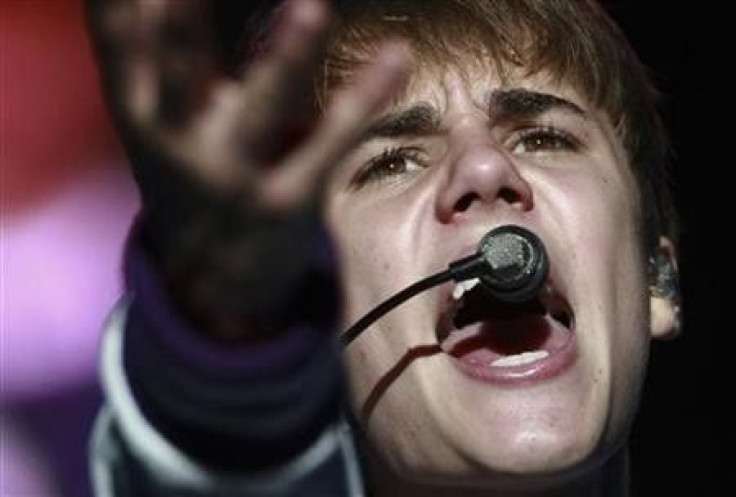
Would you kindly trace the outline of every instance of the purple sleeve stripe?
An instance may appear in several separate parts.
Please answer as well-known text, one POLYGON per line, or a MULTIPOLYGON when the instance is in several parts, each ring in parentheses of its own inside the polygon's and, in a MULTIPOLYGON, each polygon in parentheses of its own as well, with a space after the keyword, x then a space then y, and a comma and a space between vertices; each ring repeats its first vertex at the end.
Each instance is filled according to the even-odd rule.
POLYGON ((147 328, 144 332, 153 334, 162 347, 186 363, 190 363, 210 375, 225 378, 236 377, 256 380, 276 375, 301 363, 316 349, 332 338, 327 330, 319 330, 306 326, 299 326, 280 334, 271 341, 245 346, 235 346, 218 343, 201 336, 176 314, 157 276, 155 269, 139 243, 133 238, 127 246, 125 266, 127 274, 127 280, 133 295, 133 306, 147 328))

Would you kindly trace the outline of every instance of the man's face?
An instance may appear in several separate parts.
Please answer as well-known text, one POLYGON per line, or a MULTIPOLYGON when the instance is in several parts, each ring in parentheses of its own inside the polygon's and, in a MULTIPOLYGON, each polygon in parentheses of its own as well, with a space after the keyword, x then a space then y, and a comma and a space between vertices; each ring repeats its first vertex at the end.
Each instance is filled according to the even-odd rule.
POLYGON ((518 224, 539 235, 550 256, 550 281, 540 300, 543 310, 516 312, 501 318, 480 295, 460 298, 477 313, 479 321, 452 324, 459 304, 453 298, 453 282, 427 291, 386 315, 355 340, 345 352, 355 413, 376 449, 401 474, 425 480, 477 482, 503 474, 553 474, 585 461, 596 463, 625 439, 644 373, 648 342, 649 306, 636 184, 625 153, 608 119, 571 88, 541 76, 513 79, 502 87, 499 78, 487 68, 466 71, 432 68, 415 74, 400 98, 382 111, 366 140, 360 143, 334 174, 327 196, 327 217, 340 257, 344 304, 344 329, 392 294, 473 252, 481 236, 496 225, 518 224))

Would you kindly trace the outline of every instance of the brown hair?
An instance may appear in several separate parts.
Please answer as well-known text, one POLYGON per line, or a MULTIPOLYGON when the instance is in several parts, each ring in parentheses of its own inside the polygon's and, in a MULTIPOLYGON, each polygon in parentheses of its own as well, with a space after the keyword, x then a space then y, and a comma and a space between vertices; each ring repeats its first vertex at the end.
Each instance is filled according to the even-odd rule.
POLYGON ((602 7, 593 0, 356 0, 338 2, 336 21, 327 43, 324 60, 316 79, 317 101, 349 77, 356 67, 366 62, 382 40, 397 38, 406 41, 421 60, 440 65, 459 60, 459 55, 477 56, 492 63, 503 74, 520 70, 532 74, 542 71, 574 87, 591 103, 609 116, 628 154, 639 183, 648 242, 657 244, 659 235, 667 235, 676 243, 678 226, 667 174, 669 149, 664 128, 657 110, 658 94, 651 83, 647 69, 641 63, 624 36, 602 7))

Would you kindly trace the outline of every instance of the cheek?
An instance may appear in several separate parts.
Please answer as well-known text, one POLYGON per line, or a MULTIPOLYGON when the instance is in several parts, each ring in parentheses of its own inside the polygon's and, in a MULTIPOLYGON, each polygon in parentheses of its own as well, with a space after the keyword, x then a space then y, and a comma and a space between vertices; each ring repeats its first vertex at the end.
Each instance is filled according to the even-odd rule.
POLYGON ((607 316, 608 326, 614 326, 622 332, 628 330, 639 333, 647 315, 648 304, 640 209, 636 185, 630 174, 611 174, 607 176, 597 173, 579 175, 568 182, 558 191, 559 197, 551 209, 559 232, 569 236, 562 246, 570 247, 562 255, 567 259, 565 268, 575 282, 577 297, 581 302, 590 301, 589 295, 598 295, 588 311, 607 316))
POLYGON ((422 276, 422 257, 417 255, 420 251, 423 227, 427 224, 420 221, 426 214, 421 198, 407 194, 379 202, 353 198, 334 202, 329 206, 327 220, 328 228, 333 239, 339 262, 343 295, 344 314, 347 321, 355 320, 378 303, 422 276))
POLYGON ((556 176, 540 189, 547 193, 538 196, 540 211, 551 218, 551 229, 568 239, 561 242, 571 247, 567 255, 580 259, 570 266, 573 270, 578 267, 598 267, 604 270, 615 269, 615 262, 633 257, 638 264, 641 236, 639 204, 636 185, 631 175, 613 168, 611 172, 592 171, 585 173, 574 171, 556 176))
POLYGON ((626 174, 606 176, 596 174, 573 176, 558 186, 550 196, 548 210, 554 218, 555 230, 569 237, 563 263, 576 289, 573 298, 579 305, 579 325, 586 327, 590 340, 587 345, 602 368, 602 372, 611 384, 605 389, 610 392, 612 426, 627 426, 641 385, 647 358, 648 342, 648 293, 637 190, 633 178, 626 174))

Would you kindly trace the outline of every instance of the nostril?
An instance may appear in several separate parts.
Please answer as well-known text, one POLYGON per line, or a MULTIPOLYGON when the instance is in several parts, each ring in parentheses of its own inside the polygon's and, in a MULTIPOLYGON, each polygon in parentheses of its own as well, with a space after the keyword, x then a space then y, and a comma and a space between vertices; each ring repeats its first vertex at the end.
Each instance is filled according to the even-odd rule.
POLYGON ((469 209, 472 204, 475 200, 479 199, 479 196, 473 193, 468 193, 462 197, 456 202, 455 207, 455 212, 463 212, 469 209))
POLYGON ((498 196, 499 198, 508 203, 511 204, 521 203, 522 201, 521 195, 513 189, 509 188, 503 188, 499 191, 498 196))

